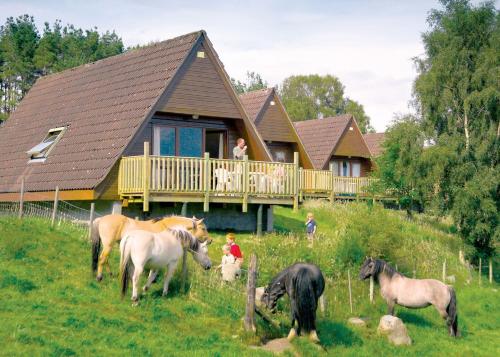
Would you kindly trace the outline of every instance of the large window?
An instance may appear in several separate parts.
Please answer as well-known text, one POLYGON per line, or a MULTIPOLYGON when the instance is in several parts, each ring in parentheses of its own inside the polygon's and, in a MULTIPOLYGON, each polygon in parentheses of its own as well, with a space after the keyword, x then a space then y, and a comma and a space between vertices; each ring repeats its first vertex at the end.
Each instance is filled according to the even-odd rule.
POLYGON ((361 164, 359 161, 347 160, 334 160, 330 162, 330 170, 333 171, 335 176, 354 177, 361 177, 361 164))
POLYGON ((159 125, 154 126, 153 139, 153 155, 169 156, 202 157, 203 147, 203 128, 187 127, 170 127, 159 125))

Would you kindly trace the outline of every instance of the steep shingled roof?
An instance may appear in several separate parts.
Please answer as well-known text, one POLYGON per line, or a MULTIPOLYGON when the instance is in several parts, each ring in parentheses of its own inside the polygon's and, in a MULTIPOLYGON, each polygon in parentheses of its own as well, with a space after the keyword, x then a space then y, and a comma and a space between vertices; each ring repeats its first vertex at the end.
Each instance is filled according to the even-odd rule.
POLYGON ((336 147, 346 128, 353 118, 353 115, 347 114, 333 117, 295 122, 294 123, 297 131, 316 169, 322 169, 327 161, 330 157, 334 148, 336 147))
POLYGON ((385 133, 368 133, 363 135, 363 137, 369 149, 372 156, 374 157, 379 156, 382 152, 383 148, 382 147, 382 142, 384 141, 385 137, 385 133))
POLYGON ((41 78, 35 84, 0 130, 0 192, 14 192, 19 190, 21 177, 25 177, 25 190, 30 191, 53 191, 56 185, 62 190, 94 188, 102 182, 148 115, 150 114, 159 98, 180 66, 204 32, 198 31, 159 43, 41 78), (44 163, 28 163, 27 151, 44 139, 49 129, 63 126, 67 129, 44 163))
POLYGON ((266 89, 257 90, 245 93, 239 95, 240 100, 250 118, 255 122, 259 114, 269 97, 269 96, 273 94, 273 88, 264 88, 266 89))

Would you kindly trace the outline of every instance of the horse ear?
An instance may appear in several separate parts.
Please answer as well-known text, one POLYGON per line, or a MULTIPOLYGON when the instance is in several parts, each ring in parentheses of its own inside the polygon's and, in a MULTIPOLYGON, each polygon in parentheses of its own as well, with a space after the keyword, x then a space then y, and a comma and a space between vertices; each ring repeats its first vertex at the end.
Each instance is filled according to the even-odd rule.
POLYGON ((203 223, 204 219, 205 218, 202 218, 196 221, 198 222, 195 223, 199 224, 203 223))
POLYGON ((197 220, 197 219, 194 215, 192 218, 193 220, 197 220))

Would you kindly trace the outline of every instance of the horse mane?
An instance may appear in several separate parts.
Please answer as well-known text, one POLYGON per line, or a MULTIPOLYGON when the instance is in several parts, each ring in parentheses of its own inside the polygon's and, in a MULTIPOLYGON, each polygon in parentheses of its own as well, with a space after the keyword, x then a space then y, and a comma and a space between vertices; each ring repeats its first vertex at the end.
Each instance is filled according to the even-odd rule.
POLYGON ((385 261, 381 259, 374 259, 375 266, 374 269, 374 275, 377 276, 382 273, 385 273, 388 277, 392 278, 393 276, 398 275, 403 276, 403 275, 385 261))
POLYGON ((187 218, 182 216, 176 215, 163 215, 165 216, 156 217, 151 219, 151 222, 154 223, 158 222, 166 218, 174 217, 187 218))
POLYGON ((176 238, 179 239, 183 247, 189 248, 191 250, 196 252, 199 249, 200 243, 190 232, 183 227, 181 226, 176 226, 178 227, 173 227, 168 230, 173 233, 176 238))

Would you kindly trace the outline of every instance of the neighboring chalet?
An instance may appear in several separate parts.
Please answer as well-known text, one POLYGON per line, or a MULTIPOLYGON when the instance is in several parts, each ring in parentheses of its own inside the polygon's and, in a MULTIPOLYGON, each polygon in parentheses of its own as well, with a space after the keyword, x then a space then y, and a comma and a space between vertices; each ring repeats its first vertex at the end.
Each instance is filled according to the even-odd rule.
POLYGON ((274 88, 265 88, 267 89, 257 90, 240 95, 240 100, 249 116, 254 122, 261 136, 265 142, 271 154, 274 161, 293 163, 293 153, 298 151, 300 160, 300 165, 306 169, 313 168, 312 163, 304 147, 286 110, 274 88))
POLYGON ((382 144, 385 138, 385 134, 383 133, 367 133, 363 135, 363 136, 372 156, 372 157, 376 157, 380 155, 381 154, 383 149, 382 144))
POLYGON ((332 170, 335 176, 356 177, 364 177, 368 175, 372 168, 371 155, 370 151, 356 122, 352 115, 348 114, 327 118, 301 121, 294 123, 298 133, 311 159, 315 169, 320 170, 332 170))

